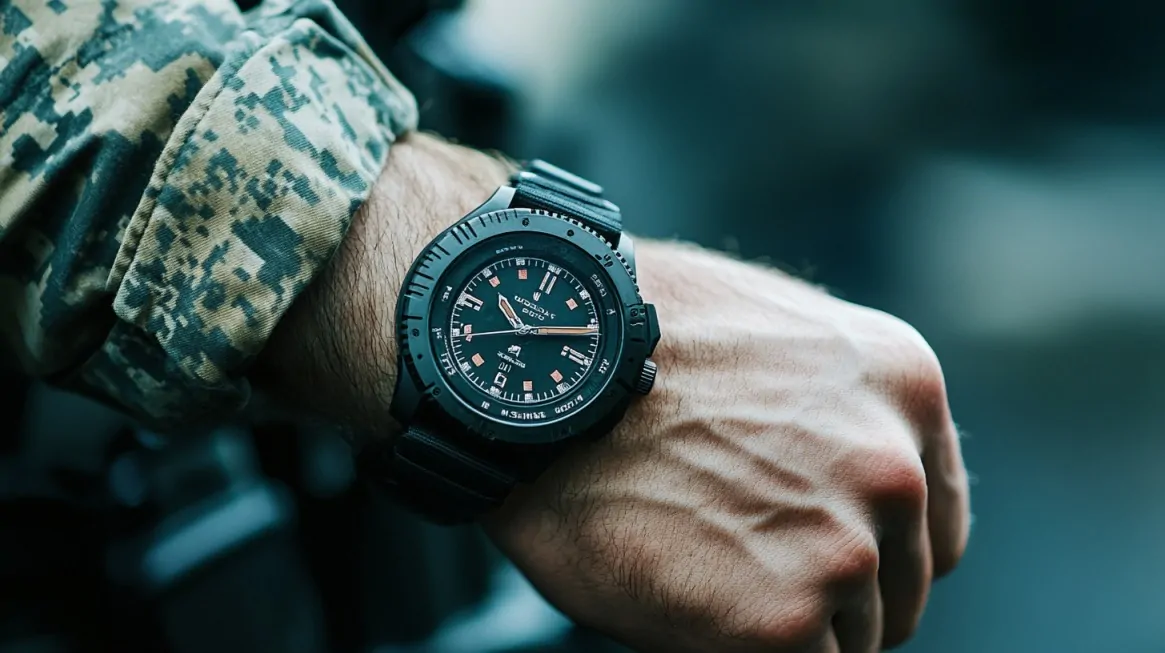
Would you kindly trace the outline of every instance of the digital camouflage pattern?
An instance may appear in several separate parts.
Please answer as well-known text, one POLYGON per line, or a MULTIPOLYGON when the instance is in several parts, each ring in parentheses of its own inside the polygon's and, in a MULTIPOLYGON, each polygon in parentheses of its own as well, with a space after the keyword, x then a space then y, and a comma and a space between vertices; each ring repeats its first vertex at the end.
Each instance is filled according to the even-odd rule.
POLYGON ((392 140, 416 124, 413 97, 387 72, 329 0, 271 0, 244 14, 228 0, 0 0, 0 362, 105 400, 155 426, 171 427, 226 413, 243 405, 249 396, 246 370, 289 305, 331 256, 383 166, 392 140))

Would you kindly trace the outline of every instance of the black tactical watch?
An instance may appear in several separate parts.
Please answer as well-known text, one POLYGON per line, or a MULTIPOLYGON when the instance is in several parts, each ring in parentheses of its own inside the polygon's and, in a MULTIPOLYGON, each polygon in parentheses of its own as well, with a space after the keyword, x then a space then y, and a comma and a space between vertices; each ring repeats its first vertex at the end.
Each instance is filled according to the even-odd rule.
POLYGON ((535 160, 487 201, 441 234, 422 251, 403 282, 396 313, 399 370, 391 414, 405 429, 401 436, 367 445, 358 456, 362 474, 381 483, 400 503, 438 523, 467 522, 501 503, 515 484, 532 482, 568 444, 603 437, 621 420, 633 397, 650 392, 657 370, 650 358, 660 336, 655 310, 639 296, 631 237, 622 233, 620 208, 603 198, 601 187, 549 164, 535 160))

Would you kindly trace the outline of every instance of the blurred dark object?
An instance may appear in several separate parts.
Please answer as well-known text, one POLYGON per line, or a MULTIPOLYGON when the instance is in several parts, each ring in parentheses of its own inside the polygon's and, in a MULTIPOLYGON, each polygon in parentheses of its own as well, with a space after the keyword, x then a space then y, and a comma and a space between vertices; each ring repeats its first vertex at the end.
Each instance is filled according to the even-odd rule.
POLYGON ((487 64, 487 58, 467 47, 464 32, 463 0, 406 0, 399 2, 381 2, 373 0, 338 0, 337 4, 361 30, 369 44, 394 74, 413 92, 420 108, 420 127, 477 148, 490 149, 506 149, 511 145, 516 106, 516 92, 511 82, 498 70, 487 64))
POLYGON ((352 23, 358 27, 369 44, 382 58, 396 46, 402 38, 430 16, 432 12, 456 10, 464 6, 464 0, 395 0, 388 2, 381 0, 336 0, 337 6, 342 10, 352 23))
POLYGON ((150 447, 132 446, 153 439, 149 434, 138 434, 108 466, 109 495, 107 565, 116 628, 112 635, 113 650, 194 653, 202 651, 288 651, 313 653, 325 651, 324 625, 317 592, 299 551, 294 522, 294 507, 285 489, 260 476, 246 432, 225 430, 150 447))
MULTIPOLYGON (((981 44, 988 62, 1000 72, 1006 87, 997 90, 996 96, 1007 99, 1013 113, 1045 120, 1052 118, 1090 119, 1157 124, 1165 113, 1165 77, 1161 73, 1161 62, 1165 60, 1165 39, 1161 39, 1161 26, 1165 21, 1165 4, 1133 0, 1099 3, 1086 0, 968 0, 960 4, 971 27, 982 37, 981 44)), ((1031 127, 1024 123, 1011 128, 1031 127)))
POLYGON ((385 53, 385 60, 393 71, 414 94, 420 107, 420 125, 422 129, 431 130, 470 146, 482 149, 510 150, 513 144, 513 130, 517 105, 516 93, 510 79, 466 47, 464 14, 444 11, 431 14, 395 47, 385 53))

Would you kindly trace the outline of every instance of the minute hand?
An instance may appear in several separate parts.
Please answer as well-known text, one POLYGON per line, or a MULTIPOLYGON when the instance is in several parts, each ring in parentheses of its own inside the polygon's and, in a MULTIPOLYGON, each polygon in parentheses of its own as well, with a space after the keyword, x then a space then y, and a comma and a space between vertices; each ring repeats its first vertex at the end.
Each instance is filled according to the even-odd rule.
POLYGON ((558 326, 556 327, 533 327, 530 332, 533 335, 550 335, 573 336, 584 336, 598 334, 598 326, 558 326))

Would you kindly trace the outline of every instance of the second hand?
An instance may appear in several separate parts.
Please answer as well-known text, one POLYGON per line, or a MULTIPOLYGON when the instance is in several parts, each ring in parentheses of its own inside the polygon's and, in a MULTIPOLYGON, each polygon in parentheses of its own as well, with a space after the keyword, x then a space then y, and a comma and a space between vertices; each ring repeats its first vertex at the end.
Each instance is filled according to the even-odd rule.
POLYGON ((514 329, 455 335, 454 338, 464 338, 471 339, 476 337, 493 335, 512 334, 544 336, 582 336, 597 335, 599 332, 597 327, 533 327, 527 326, 520 329, 514 329))

